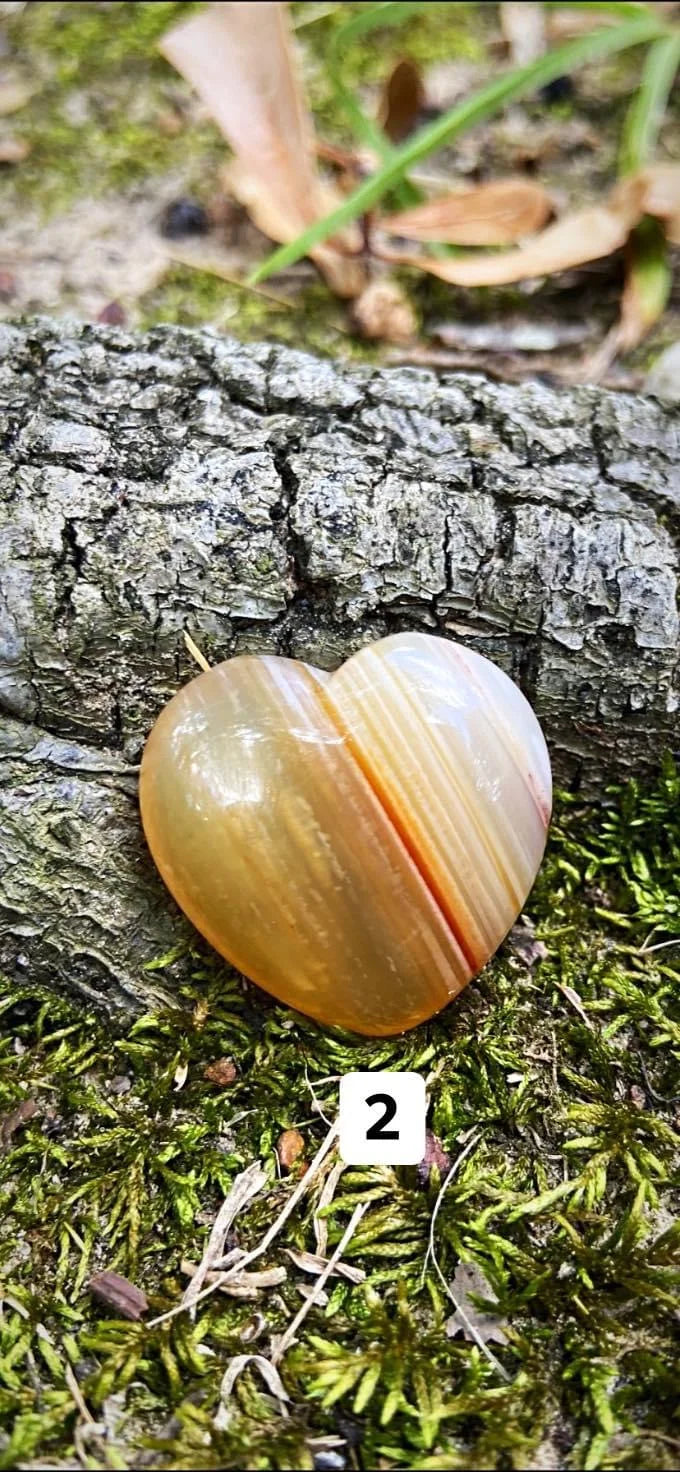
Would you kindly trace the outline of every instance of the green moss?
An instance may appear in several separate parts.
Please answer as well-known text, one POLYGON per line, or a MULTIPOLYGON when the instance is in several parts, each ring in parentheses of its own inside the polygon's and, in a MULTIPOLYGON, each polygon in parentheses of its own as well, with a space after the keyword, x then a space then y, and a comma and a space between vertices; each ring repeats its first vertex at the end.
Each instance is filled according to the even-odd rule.
POLYGON ((161 322, 192 326, 209 324, 219 329, 233 332, 244 341, 267 338, 298 347, 303 343, 307 351, 372 362, 377 352, 376 346, 353 338, 347 331, 342 307, 319 279, 296 291, 287 305, 285 297, 279 305, 273 296, 203 271, 177 266, 167 273, 159 287, 144 298, 141 325, 146 328, 161 322))
POLYGON ((159 119, 167 103, 167 87, 181 87, 176 74, 155 49, 158 38, 169 25, 197 7, 181 3, 141 3, 116 0, 110 5, 44 0, 6 18, 8 37, 35 92, 29 103, 12 117, 12 132, 28 141, 32 150, 20 170, 5 175, 1 184, 6 208, 16 210, 30 201, 49 213, 81 197, 93 197, 134 184, 173 168, 197 180, 208 179, 224 149, 216 129, 209 123, 186 129, 175 137, 163 132, 159 119))
MULTIPOLYGON (((402 1038, 372 1041, 321 1028, 240 984, 215 958, 197 950, 194 977, 171 1012, 140 1018, 121 1036, 63 999, 6 989, 0 1055, 0 1108, 5 1115, 29 1098, 40 1108, 11 1139, 1 1170, 0 1246, 5 1282, 0 1338, 1 1465, 74 1457, 78 1417, 67 1377, 74 1372, 93 1415, 114 1425, 105 1444, 93 1432, 86 1444, 93 1468, 137 1465, 142 1456, 168 1468, 311 1468, 313 1436, 355 1435, 365 1468, 524 1468, 546 1454, 568 1468, 676 1467, 679 1436, 676 1375, 680 1232, 676 1217, 680 1067, 680 968, 672 941, 679 936, 680 778, 669 763, 653 787, 609 792, 600 810, 560 797, 545 862, 528 908, 548 953, 529 972, 506 946, 477 982, 438 1018, 402 1038), (255 1158, 264 1160, 271 1182, 237 1222, 240 1243, 257 1243, 292 1188, 277 1178, 273 1148, 281 1128, 299 1126, 310 1159, 325 1130, 314 1113, 305 1068, 330 1116, 336 1109, 336 1075, 356 1068, 416 1069, 429 1078, 432 1128, 453 1159, 474 1129, 476 1142, 443 1197, 437 1220, 437 1258, 449 1283, 460 1259, 479 1263, 498 1298, 508 1343, 494 1347, 510 1378, 503 1382, 475 1345, 445 1334, 449 1305, 438 1277, 421 1275, 440 1174, 420 1185, 414 1169, 358 1168, 346 1170, 327 1214, 330 1244, 337 1242, 357 1202, 369 1207, 345 1255, 368 1274, 362 1285, 333 1279, 327 1309, 314 1308, 282 1366, 291 1415, 284 1419, 253 1372, 240 1377, 227 1430, 213 1426, 225 1364, 244 1349, 242 1330, 262 1311, 267 1329, 252 1348, 262 1353, 301 1302, 286 1246, 313 1248, 312 1202, 305 1200, 264 1262, 288 1266, 288 1281, 255 1304, 221 1297, 207 1299, 195 1324, 182 1315, 154 1329, 110 1318, 85 1289, 92 1271, 113 1267, 142 1285, 156 1314, 179 1300, 182 1258, 198 1259, 216 1211, 235 1174, 255 1158), (204 1078, 206 1064, 226 1054, 237 1064, 237 1080, 222 1090, 204 1078)), ((172 975, 173 956, 155 962, 172 975)))

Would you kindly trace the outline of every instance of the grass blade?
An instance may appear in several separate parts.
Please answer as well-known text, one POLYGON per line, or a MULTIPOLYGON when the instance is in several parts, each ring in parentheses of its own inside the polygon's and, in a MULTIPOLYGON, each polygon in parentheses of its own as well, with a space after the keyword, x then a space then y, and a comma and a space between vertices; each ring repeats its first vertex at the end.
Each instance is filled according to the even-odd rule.
MULTIPOLYGON (((381 162, 387 163, 394 152, 394 147, 381 128, 362 108, 351 89, 346 86, 342 74, 342 62, 349 46, 358 38, 374 29, 399 25, 411 17, 419 7, 420 0, 384 0, 369 10, 356 15, 336 32, 331 42, 328 55, 328 69, 338 103, 344 110, 359 141, 374 153, 381 162)), ((423 193, 403 177, 395 187, 395 199, 401 209, 420 201, 423 193)))
POLYGON ((361 12, 337 30, 331 42, 328 54, 328 69, 338 101, 344 109, 360 141, 377 153, 381 159, 387 160, 393 152, 393 147, 378 126, 363 111, 351 90, 346 85, 341 74, 341 62, 348 48, 356 39, 374 29, 399 25, 410 17, 419 7, 419 0, 385 0, 367 11, 361 12))
MULTIPOLYGON (((665 233, 660 220, 648 218, 642 219, 631 235, 627 250, 626 277, 618 329, 619 350, 627 351, 635 347, 662 316, 670 296, 672 280, 665 233)), ((639 88, 629 108, 625 121, 619 159, 619 172, 623 175, 637 172, 649 162, 654 152, 660 127, 680 61, 680 29, 655 42, 647 53, 639 88)))
POLYGON ((460 135, 464 130, 490 117, 503 106, 592 60, 658 39, 668 32, 656 15, 643 14, 626 21, 619 26, 602 29, 574 39, 525 66, 496 79, 421 130, 396 150, 377 173, 363 183, 336 209, 312 225, 293 241, 273 252, 248 279, 255 285, 300 259, 312 248, 373 207, 383 195, 402 180, 409 169, 445 143, 460 135))
POLYGON ((655 149, 659 128, 663 119, 674 79, 680 65, 680 28, 656 41, 649 49, 645 61, 640 86, 631 104, 625 120, 619 160, 619 173, 624 174, 636 172, 648 163, 655 149))

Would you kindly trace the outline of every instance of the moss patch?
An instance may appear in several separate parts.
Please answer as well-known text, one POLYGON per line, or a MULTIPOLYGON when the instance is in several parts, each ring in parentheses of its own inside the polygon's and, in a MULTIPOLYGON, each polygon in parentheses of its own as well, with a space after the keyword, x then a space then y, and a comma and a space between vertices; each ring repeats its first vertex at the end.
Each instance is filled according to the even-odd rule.
POLYGON ((680 936, 678 775, 668 766, 652 789, 613 791, 600 811, 561 797, 545 863, 528 908, 548 954, 528 971, 508 944, 476 983, 439 1018, 400 1039, 373 1042, 320 1028, 243 985, 215 960, 197 957, 194 980, 170 1013, 140 1018, 120 1037, 62 999, 18 991, 4 993, 0 1088, 4 1125, 0 1238, 5 1282, 0 1339, 0 1467, 85 1454, 90 1467, 312 1468, 322 1437, 337 1436, 346 1467, 677 1467, 680 1442, 677 1389, 680 1229, 677 1219, 680 972, 672 940, 680 936), (252 1369, 238 1380, 227 1430, 213 1426, 225 1364, 235 1353, 262 1352, 300 1305, 300 1274, 283 1248, 313 1248, 314 1188, 261 1265, 286 1264, 288 1280, 253 1303, 213 1295, 193 1322, 184 1314, 155 1329, 111 1318, 86 1292, 93 1271, 116 1268, 144 1288, 156 1313, 176 1303, 182 1290, 181 1259, 198 1259, 220 1202, 237 1172, 260 1157, 271 1181, 237 1221, 238 1245, 255 1246, 295 1183, 277 1178, 273 1146, 282 1128, 299 1127, 310 1160, 324 1134, 304 1072, 330 1115, 336 1108, 336 1075, 352 1069, 417 1069, 429 1079, 431 1127, 452 1161, 474 1139, 441 1204, 435 1229, 439 1261, 448 1283, 460 1259, 480 1264, 499 1301, 508 1343, 494 1346, 510 1378, 503 1382, 475 1344, 446 1336, 450 1306, 435 1273, 421 1279, 430 1223, 441 1180, 435 1167, 424 1186, 413 1169, 347 1169, 327 1213, 332 1246, 358 1201, 370 1203, 346 1256, 368 1274, 361 1285, 334 1278, 327 1307, 313 1309, 281 1369, 291 1403, 285 1419, 252 1369), (222 1089, 204 1077, 205 1066, 226 1055, 236 1063, 237 1079, 222 1089), (73 1375, 97 1425, 84 1427, 73 1398, 73 1375), (39 1109, 12 1132, 7 1116, 28 1099, 39 1109))

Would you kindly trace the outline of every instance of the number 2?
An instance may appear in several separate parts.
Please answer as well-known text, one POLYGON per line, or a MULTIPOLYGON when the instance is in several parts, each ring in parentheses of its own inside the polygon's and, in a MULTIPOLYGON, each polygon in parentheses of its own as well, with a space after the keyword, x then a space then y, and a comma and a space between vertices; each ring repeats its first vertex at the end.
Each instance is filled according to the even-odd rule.
POLYGON ((366 1131, 366 1139, 382 1141, 399 1139, 399 1133, 397 1129, 389 1130, 384 1127, 394 1119, 397 1112, 397 1106, 392 1096, 387 1094, 377 1093, 365 1099, 368 1106, 380 1105, 384 1106, 384 1111, 381 1117, 372 1124, 366 1131))

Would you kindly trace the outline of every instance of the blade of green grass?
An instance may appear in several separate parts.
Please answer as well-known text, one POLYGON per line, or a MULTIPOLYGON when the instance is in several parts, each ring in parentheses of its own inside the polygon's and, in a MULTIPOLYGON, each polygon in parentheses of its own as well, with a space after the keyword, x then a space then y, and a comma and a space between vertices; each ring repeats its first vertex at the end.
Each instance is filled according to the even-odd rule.
POLYGON ((375 29, 399 25, 419 9, 420 0, 382 0, 384 1, 355 16, 336 32, 329 47, 327 65, 336 96, 351 123, 358 138, 386 161, 395 150, 380 128, 364 113, 352 91, 347 87, 343 79, 341 68, 344 53, 357 39, 375 29))
MULTIPOLYGON (((665 234, 659 221, 645 217, 632 233, 627 249, 626 280, 622 304, 621 331, 624 340, 627 331, 630 345, 635 345, 663 314, 670 296, 672 280, 665 234)), ((645 166, 653 155, 672 86, 680 64, 680 29, 655 42, 648 50, 639 88, 630 106, 625 120, 619 158, 620 175, 635 173, 645 166)))
MULTIPOLYGON (((651 7, 642 0, 569 0, 568 10, 583 10, 597 12, 610 13, 623 19, 636 16, 653 14, 651 7)), ((564 0, 544 0, 547 8, 564 9, 564 0)))
POLYGON ((631 234, 627 247, 626 281, 622 302, 621 326, 623 337, 623 350, 636 345, 662 316, 669 299, 672 283, 665 234, 659 221, 645 216, 631 234), (626 341, 626 332, 632 335, 626 341))
POLYGON ((624 125, 619 158, 619 172, 623 175, 635 172, 648 163, 655 149, 659 129, 664 116, 672 86, 680 64, 680 28, 658 40, 650 47, 646 57, 639 88, 629 108, 624 125))
POLYGON ((248 279, 255 285, 297 261, 315 246, 373 207, 382 196, 401 181, 409 169, 445 143, 460 135, 464 130, 490 117, 504 105, 591 61, 660 38, 668 30, 656 15, 637 16, 615 27, 602 29, 574 39, 534 61, 495 80, 424 128, 398 148, 378 172, 359 186, 339 207, 315 223, 294 240, 273 252, 248 279))
MULTIPOLYGON (((359 141, 374 152, 382 162, 387 163, 394 151, 394 147, 378 125, 363 110, 353 92, 345 83, 342 74, 342 63, 347 50, 358 38, 378 28, 396 27, 412 16, 419 8, 420 0, 382 0, 384 1, 355 16, 335 33, 328 50, 327 65, 337 102, 343 109, 359 141)), ((423 194, 404 177, 395 188, 395 198, 398 208, 406 208, 420 201, 423 194)))

